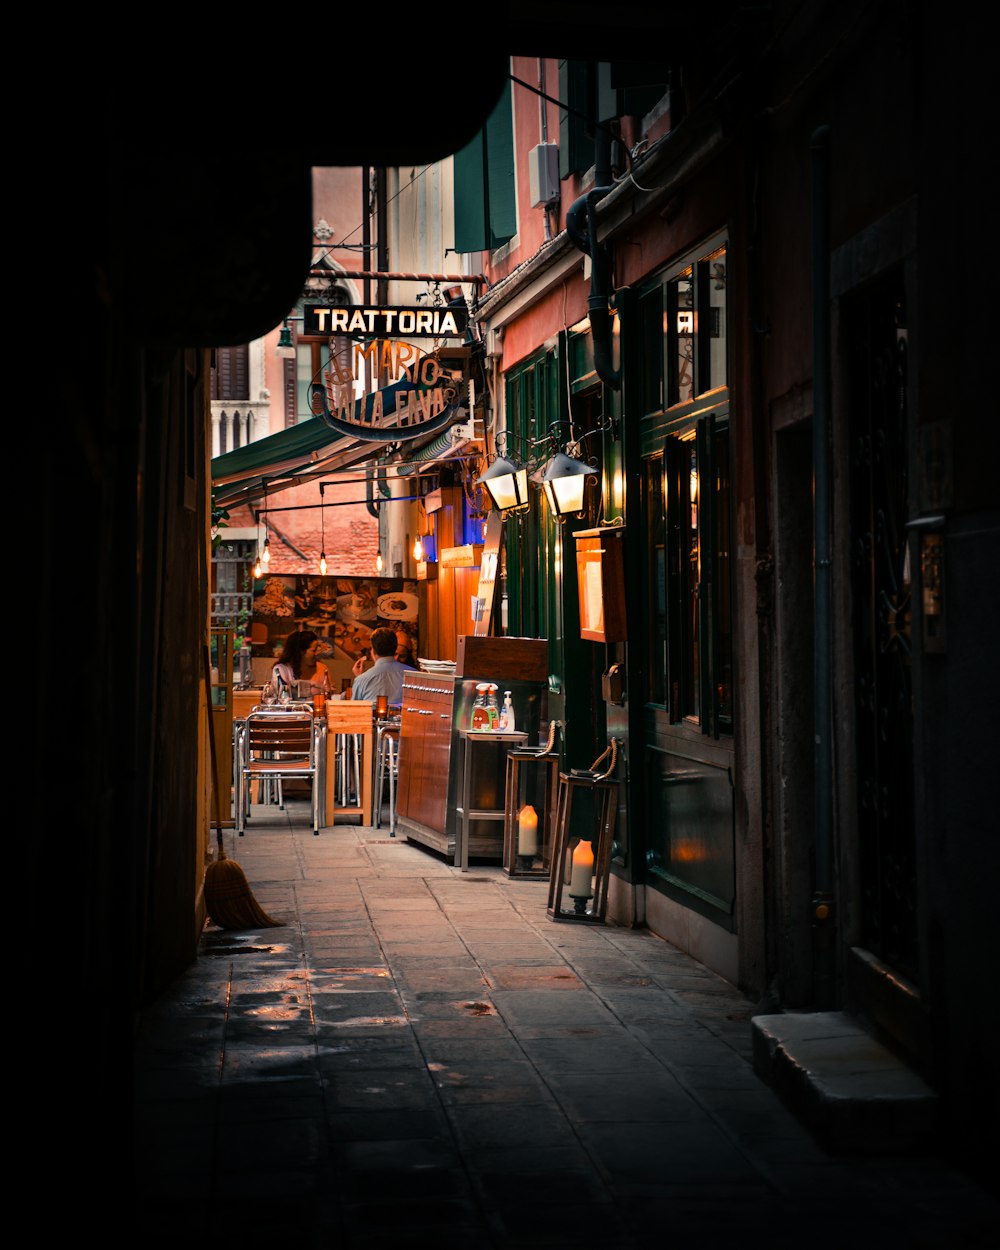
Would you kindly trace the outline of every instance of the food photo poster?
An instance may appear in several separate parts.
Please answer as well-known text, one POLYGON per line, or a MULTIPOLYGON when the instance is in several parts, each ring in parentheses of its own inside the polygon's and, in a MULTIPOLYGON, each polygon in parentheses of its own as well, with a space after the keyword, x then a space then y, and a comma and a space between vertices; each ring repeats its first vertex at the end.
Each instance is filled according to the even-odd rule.
POLYGON ((415 667, 417 663, 418 598, 416 581, 398 578, 347 578, 298 575, 294 576, 266 575, 255 582, 253 604, 253 655, 278 657, 286 636, 294 630, 311 629, 329 645, 327 655, 321 657, 352 665, 360 655, 369 656, 371 632, 380 627, 392 628, 397 636, 396 658, 415 667))

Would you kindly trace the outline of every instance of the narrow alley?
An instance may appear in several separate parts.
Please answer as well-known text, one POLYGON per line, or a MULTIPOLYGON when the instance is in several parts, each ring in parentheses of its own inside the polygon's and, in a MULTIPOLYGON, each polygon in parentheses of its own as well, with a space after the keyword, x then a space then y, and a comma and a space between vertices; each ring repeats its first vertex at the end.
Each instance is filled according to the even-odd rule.
POLYGON ((468 873, 380 828, 338 825, 312 837, 304 805, 292 802, 285 813, 256 807, 245 838, 225 833, 227 853, 241 865, 257 900, 283 927, 228 932, 208 923, 196 962, 142 1018, 135 1053, 135 1175, 137 1223, 168 1241, 266 1245, 383 1247, 414 1239, 438 1247, 557 1247, 593 1244, 624 1250, 669 1235, 705 1246, 983 1246, 995 1244, 999 1207, 974 1182, 938 1157, 838 1158, 825 1152, 752 1070, 750 1004, 728 983, 650 932, 549 919, 546 884, 473 863, 468 873))

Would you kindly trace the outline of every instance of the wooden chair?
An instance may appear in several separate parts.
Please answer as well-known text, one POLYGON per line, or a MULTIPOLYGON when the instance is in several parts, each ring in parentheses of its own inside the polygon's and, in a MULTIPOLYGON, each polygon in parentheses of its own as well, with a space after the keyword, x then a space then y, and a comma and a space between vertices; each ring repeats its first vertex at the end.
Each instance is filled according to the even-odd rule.
POLYGON ((246 718, 240 737, 236 814, 237 834, 243 837, 250 806, 250 787, 254 781, 310 780, 312 795, 312 822, 314 835, 318 835, 320 824, 325 822, 325 720, 315 717, 307 707, 290 710, 254 710, 246 718))

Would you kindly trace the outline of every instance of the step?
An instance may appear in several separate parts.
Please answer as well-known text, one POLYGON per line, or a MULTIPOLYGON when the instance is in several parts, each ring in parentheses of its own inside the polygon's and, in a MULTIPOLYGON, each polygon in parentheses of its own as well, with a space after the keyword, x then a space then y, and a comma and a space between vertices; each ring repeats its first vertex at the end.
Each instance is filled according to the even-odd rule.
POLYGON ((828 1150, 846 1153, 888 1154, 913 1152, 928 1146, 938 1126, 939 1100, 934 1090, 915 1072, 850 1017, 840 1012, 763 1014, 752 1018, 753 1064, 756 1074, 776 1091, 828 1150))

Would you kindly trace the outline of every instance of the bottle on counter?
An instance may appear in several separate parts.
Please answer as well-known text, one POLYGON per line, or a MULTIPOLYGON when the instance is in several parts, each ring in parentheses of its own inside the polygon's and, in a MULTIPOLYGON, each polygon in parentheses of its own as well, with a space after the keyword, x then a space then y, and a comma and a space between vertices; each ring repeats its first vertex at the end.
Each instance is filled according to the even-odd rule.
POLYGON ((500 716, 497 695, 498 686, 493 683, 489 683, 487 689, 487 702, 488 728, 492 731, 496 731, 499 726, 499 720, 500 716))
POLYGON ((512 733, 516 731, 515 714, 512 703, 512 698, 511 691, 507 690, 504 695, 503 705, 500 711, 499 726, 500 731, 505 732, 512 733))
POLYGON ((478 683, 476 687, 476 694, 471 713, 471 729, 476 730, 485 730, 490 728, 487 704, 488 683, 478 683))

